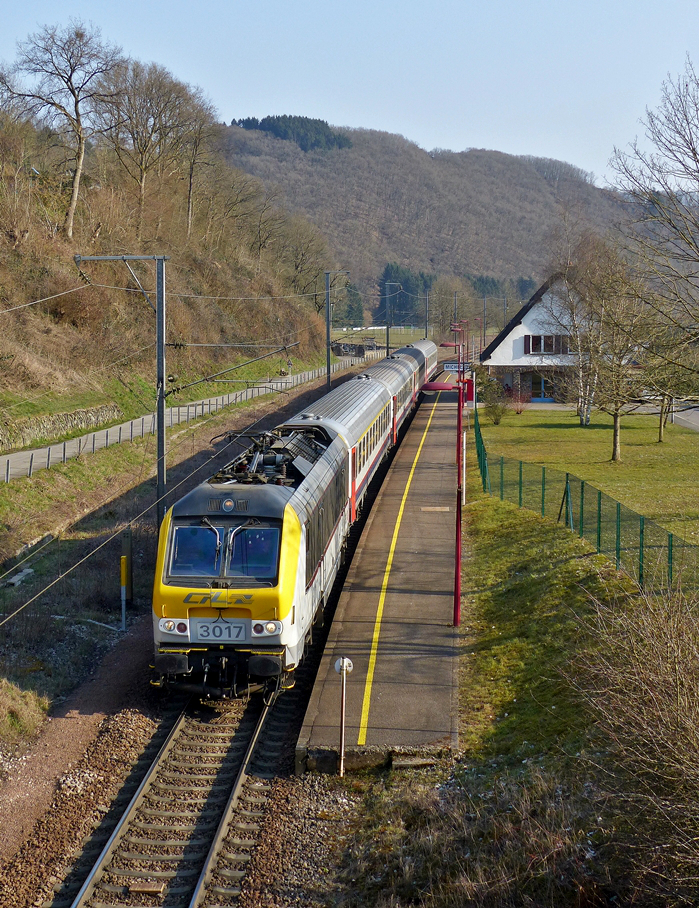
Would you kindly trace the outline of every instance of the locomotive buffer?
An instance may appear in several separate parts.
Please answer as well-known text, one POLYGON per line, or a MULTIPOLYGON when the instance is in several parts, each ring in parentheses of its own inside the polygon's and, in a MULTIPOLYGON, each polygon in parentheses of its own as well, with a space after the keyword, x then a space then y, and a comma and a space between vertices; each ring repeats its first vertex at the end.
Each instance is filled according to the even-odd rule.
POLYGON ((421 404, 371 510, 340 599, 297 746, 296 770, 336 771, 339 761, 340 737, 339 719, 341 679, 333 667, 339 657, 350 657, 355 670, 346 678, 345 765, 350 769, 385 761, 395 753, 432 753, 456 747, 458 706, 457 665, 458 631, 453 627, 454 531, 457 480, 455 460, 456 392, 444 392, 428 398, 421 404))

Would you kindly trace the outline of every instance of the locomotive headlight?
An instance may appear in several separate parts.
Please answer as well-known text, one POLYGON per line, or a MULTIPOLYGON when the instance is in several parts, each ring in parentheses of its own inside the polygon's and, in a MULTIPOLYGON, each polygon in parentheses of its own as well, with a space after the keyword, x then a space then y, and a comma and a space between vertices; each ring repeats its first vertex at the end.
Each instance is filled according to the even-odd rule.
POLYGON ((275 621, 270 621, 266 622, 258 622, 252 625, 252 631, 254 636, 268 636, 281 634, 283 626, 281 622, 275 621))
POLYGON ((189 629, 187 621, 178 621, 171 619, 161 619, 159 623, 159 629, 164 632, 168 633, 184 635, 188 634, 189 629))

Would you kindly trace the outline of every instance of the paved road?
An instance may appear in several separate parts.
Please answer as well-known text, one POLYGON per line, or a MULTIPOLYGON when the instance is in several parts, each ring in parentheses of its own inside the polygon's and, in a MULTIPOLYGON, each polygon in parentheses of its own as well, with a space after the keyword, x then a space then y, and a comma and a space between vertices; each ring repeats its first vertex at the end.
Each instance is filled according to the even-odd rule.
POLYGON ((678 413, 674 414, 674 423, 681 426, 691 429, 695 431, 699 431, 699 408, 691 408, 678 413))
MULTIPOLYGON (((6 482, 23 477, 31 476, 38 470, 49 468, 79 456, 92 453, 100 449, 155 433, 156 421, 155 414, 151 413, 139 418, 45 447, 2 455, 0 459, 0 482, 6 482)), ((166 409, 166 427, 170 428, 218 412, 224 408, 268 394, 275 393, 318 379, 326 374, 326 367, 302 372, 293 375, 270 380, 242 390, 166 409)), ((373 351, 360 358, 347 358, 333 364, 330 370, 334 373, 379 356, 383 356, 383 351, 373 351)))

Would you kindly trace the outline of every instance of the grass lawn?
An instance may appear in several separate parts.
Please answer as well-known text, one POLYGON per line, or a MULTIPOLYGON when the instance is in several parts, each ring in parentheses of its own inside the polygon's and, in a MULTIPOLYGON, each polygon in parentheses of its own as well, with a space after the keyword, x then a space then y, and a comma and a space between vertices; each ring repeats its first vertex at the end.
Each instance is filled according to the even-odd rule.
POLYGON ((521 414, 508 413, 498 427, 482 416, 480 426, 491 463, 499 456, 549 466, 569 472, 593 485, 638 513, 656 521, 670 531, 690 542, 699 543, 699 491, 696 484, 699 471, 699 433, 668 424, 663 444, 657 442, 657 416, 633 414, 623 418, 621 434, 622 462, 611 463, 612 439, 612 420, 606 414, 594 413, 590 427, 582 428, 574 411, 530 409, 521 414))
POLYGON ((581 619, 590 609, 589 593, 604 598, 624 583, 590 547, 560 525, 480 493, 475 462, 469 460, 468 503, 464 512, 463 600, 459 663, 460 753, 456 759, 420 773, 385 772, 349 777, 347 786, 364 794, 364 815, 344 860, 343 879, 352 885, 342 904, 352 908, 398 905, 432 905, 436 908, 532 905, 562 908, 606 903, 604 898, 625 894, 626 868, 611 851, 610 842, 619 836, 618 818, 606 808, 605 794, 588 761, 577 758, 589 749, 590 716, 568 678, 592 643, 581 619))

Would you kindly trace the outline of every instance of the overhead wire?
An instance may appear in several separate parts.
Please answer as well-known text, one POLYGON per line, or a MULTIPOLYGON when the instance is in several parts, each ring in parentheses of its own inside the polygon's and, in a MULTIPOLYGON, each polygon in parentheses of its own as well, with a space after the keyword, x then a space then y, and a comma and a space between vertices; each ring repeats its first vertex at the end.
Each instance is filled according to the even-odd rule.
POLYGON ((5 314, 36 305, 85 289, 87 285, 83 285, 37 300, 22 304, 6 309, 0 310, 0 314, 5 314))
MULTIPOLYGON (((192 294, 169 289, 168 295, 186 299, 219 301, 242 302, 259 302, 281 300, 298 299, 322 295, 326 291, 314 291, 300 294, 278 295, 266 295, 251 297, 238 297, 192 294)), ((103 289, 117 290, 141 294, 143 292, 138 288, 122 287, 91 282, 90 286, 103 289)), ((335 293, 345 288, 330 288, 335 293)), ((156 291, 150 290, 145 292, 152 293, 156 291)))
MULTIPOLYGON (((23 611, 51 589, 113 541, 123 532, 124 524, 119 529, 115 531, 83 557, 35 594, 29 599, 0 621, 0 628, 23 611)), ((162 500, 172 493, 220 456, 224 452, 243 437, 265 417, 262 415, 234 437, 229 438, 227 443, 204 462, 190 472, 177 483, 168 489, 162 500)), ((124 526, 131 526, 159 504, 162 499, 156 499, 139 513, 126 522, 124 526)))

